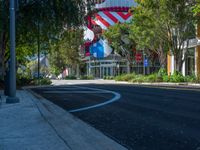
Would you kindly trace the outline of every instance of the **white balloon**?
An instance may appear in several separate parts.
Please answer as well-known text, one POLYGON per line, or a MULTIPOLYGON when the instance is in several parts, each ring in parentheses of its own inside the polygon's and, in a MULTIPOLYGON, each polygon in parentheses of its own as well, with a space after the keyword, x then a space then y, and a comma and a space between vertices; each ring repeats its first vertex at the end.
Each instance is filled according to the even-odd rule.
POLYGON ((106 40, 101 40, 103 41, 104 53, 104 57, 106 57, 110 55, 113 49, 109 46, 108 41, 109 40, 104 39, 106 40))
POLYGON ((85 26, 84 33, 84 40, 87 41, 93 41, 95 36, 93 31, 86 27, 85 26))

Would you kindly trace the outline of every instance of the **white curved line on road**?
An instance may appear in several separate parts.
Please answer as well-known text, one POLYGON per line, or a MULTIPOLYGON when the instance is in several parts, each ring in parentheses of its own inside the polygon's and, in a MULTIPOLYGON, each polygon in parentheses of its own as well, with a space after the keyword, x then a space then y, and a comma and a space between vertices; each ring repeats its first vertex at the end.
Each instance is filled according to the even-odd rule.
MULTIPOLYGON (((112 99, 108 100, 105 102, 90 106, 86 107, 79 108, 77 109, 69 110, 68 112, 74 113, 72 112, 78 112, 87 110, 100 107, 104 106, 119 100, 121 97, 122 96, 118 93, 113 91, 105 90, 94 88, 83 87, 81 88, 88 89, 93 89, 101 91, 103 93, 110 93, 114 95, 114 97, 112 99)), ((79 85, 78 87, 80 87, 79 85)))
POLYGON ((105 93, 110 93, 112 92, 100 91, 45 91, 42 93, 51 94, 69 94, 67 93, 72 94, 91 94, 89 93, 93 94, 97 94, 96 93, 98 94, 105 93))

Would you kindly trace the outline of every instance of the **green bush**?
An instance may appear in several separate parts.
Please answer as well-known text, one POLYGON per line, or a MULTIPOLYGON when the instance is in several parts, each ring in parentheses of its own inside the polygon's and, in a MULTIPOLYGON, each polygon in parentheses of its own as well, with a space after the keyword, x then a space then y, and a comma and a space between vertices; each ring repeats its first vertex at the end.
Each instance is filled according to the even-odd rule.
POLYGON ((106 80, 113 80, 115 78, 112 76, 104 76, 103 79, 106 80))
MULTIPOLYGON (((195 74, 194 74, 190 76, 184 76, 179 72, 175 72, 173 75, 169 76, 168 75, 166 70, 164 69, 160 69, 158 73, 156 73, 148 75, 137 75, 133 73, 131 74, 123 74, 115 77, 114 79, 117 81, 121 81, 136 82, 172 82, 176 83, 183 82, 200 83, 200 78, 199 81, 195 74)), ((109 79, 109 77, 104 77, 104 79, 109 79)))
POLYGON ((170 80, 168 81, 173 82, 185 82, 185 78, 181 73, 176 71, 175 73, 174 71, 174 74, 170 76, 170 80))
POLYGON ((131 79, 131 82, 144 82, 145 78, 143 75, 135 75, 134 78, 131 79))
POLYGON ((158 78, 157 75, 158 74, 153 73, 155 74, 151 74, 145 77, 144 76, 144 81, 149 82, 157 82, 158 79, 156 78, 158 78))
POLYGON ((93 80, 95 78, 92 76, 81 76, 80 79, 83 80, 93 80))
POLYGON ((117 81, 130 81, 134 78, 135 78, 136 75, 133 73, 129 74, 123 74, 115 77, 114 79, 117 81))
POLYGON ((29 85, 50 85, 52 83, 51 79, 47 78, 43 78, 37 79, 36 78, 32 80, 29 85))
POLYGON ((122 78, 123 75, 119 75, 114 78, 116 81, 123 81, 122 78))
POLYGON ((50 79, 48 78, 42 78, 44 79, 39 79, 39 83, 42 85, 50 85, 52 83, 50 79))
POLYGON ((168 69, 162 68, 160 70, 159 68, 158 75, 160 77, 167 76, 168 75, 167 70, 168 69))
POLYGON ((31 84, 33 80, 30 76, 19 74, 17 74, 16 78, 16 82, 17 86, 22 86, 31 85, 31 84))
POLYGON ((34 79, 32 79, 25 77, 19 77, 21 78, 17 78, 16 82, 17 86, 22 86, 31 85, 31 84, 33 80, 34 79))
POLYGON ((170 77, 168 75, 164 75, 163 77, 162 75, 162 81, 165 82, 169 82, 170 81, 170 77))
POLYGON ((78 79, 74 76, 67 76, 66 75, 65 80, 73 80, 78 79))

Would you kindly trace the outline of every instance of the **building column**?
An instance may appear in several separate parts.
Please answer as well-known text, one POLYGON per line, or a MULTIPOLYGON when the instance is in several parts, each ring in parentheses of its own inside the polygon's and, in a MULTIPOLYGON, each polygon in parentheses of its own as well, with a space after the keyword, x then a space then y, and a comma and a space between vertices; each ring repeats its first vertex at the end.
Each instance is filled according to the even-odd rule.
POLYGON ((169 53, 168 52, 167 59, 167 69, 168 75, 172 75, 174 72, 175 68, 174 67, 174 62, 175 64, 174 60, 174 56, 169 53))
MULTIPOLYGON (((200 45, 197 45, 196 49, 195 50, 195 72, 198 78, 200 79, 200 45)), ((200 39, 200 21, 197 25, 197 38, 200 39)))
POLYGON ((200 45, 196 47, 195 54, 195 71, 198 78, 200 78, 200 45))
MULTIPOLYGON (((185 59, 182 65, 182 75, 185 76, 186 76, 186 61, 185 59)), ((183 57, 187 57, 188 56, 184 56, 186 55, 185 52, 187 50, 184 49, 183 57)))

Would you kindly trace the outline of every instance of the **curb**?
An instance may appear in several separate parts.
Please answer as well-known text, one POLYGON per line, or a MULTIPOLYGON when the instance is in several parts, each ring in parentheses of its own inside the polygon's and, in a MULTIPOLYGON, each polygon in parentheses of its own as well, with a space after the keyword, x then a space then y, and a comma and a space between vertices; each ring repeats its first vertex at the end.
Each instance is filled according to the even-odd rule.
POLYGON ((102 150, 127 150, 126 148, 119 144, 102 133, 94 128, 90 126, 86 123, 75 117, 63 109, 35 93, 25 86, 23 89, 29 93, 34 102, 38 108, 41 114, 44 118, 51 126, 56 132, 57 134, 66 145, 72 150, 102 150))
POLYGON ((196 84, 182 83, 135 83, 120 81, 116 81, 117 84, 124 84, 133 85, 142 86, 146 86, 161 87, 175 88, 186 89, 186 88, 189 89, 187 88, 192 89, 199 89, 200 91, 200 84, 196 84))

